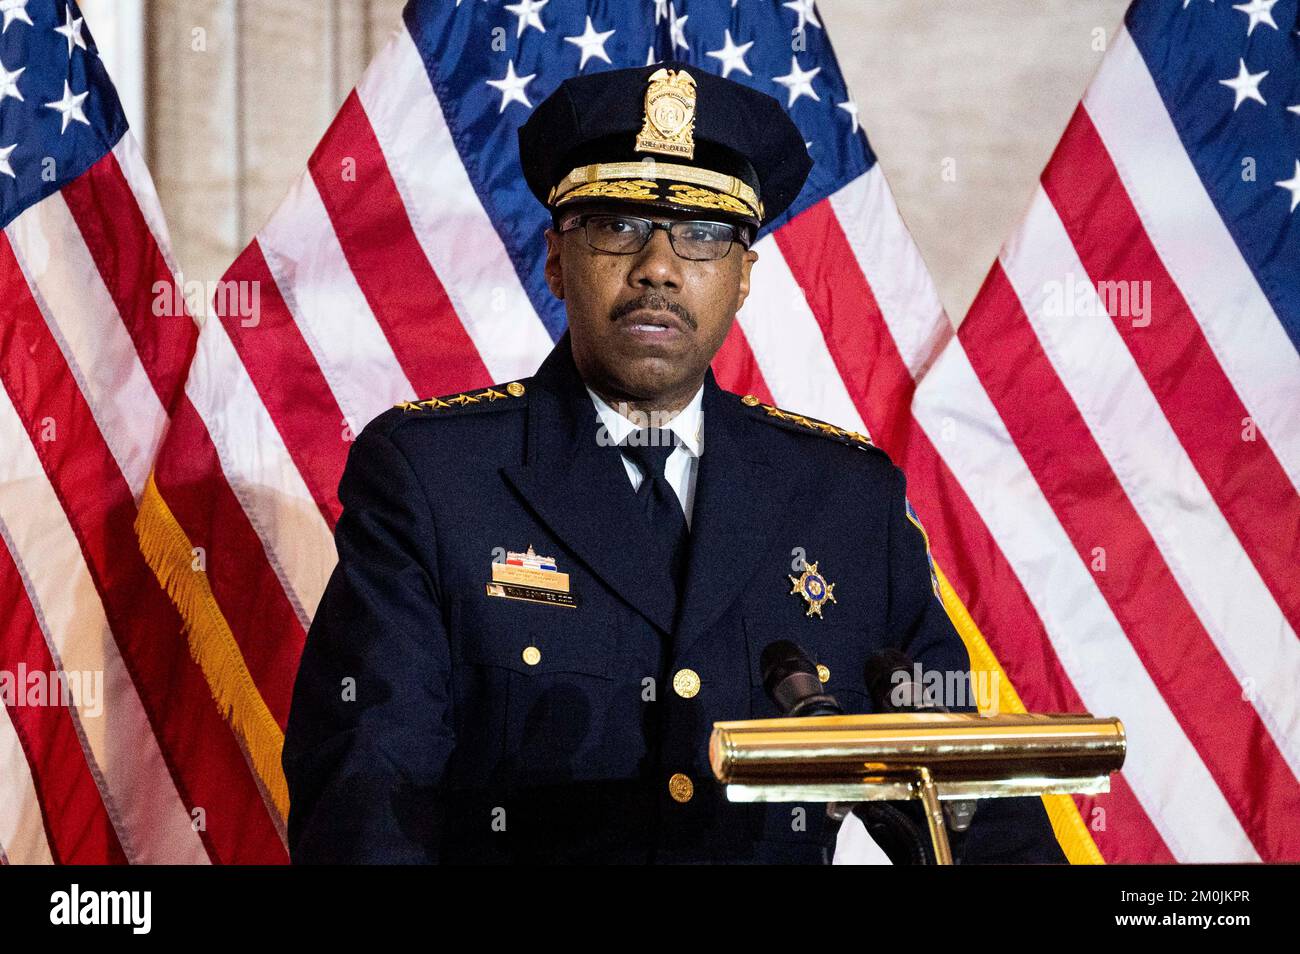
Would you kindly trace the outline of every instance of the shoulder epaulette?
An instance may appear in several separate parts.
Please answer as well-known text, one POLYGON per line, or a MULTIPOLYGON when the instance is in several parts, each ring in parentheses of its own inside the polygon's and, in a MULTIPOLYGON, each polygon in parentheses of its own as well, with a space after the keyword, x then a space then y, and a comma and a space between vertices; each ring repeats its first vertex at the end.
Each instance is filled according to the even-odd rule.
POLYGON ((762 410, 768 419, 775 423, 785 424, 792 429, 813 432, 851 446, 856 446, 865 449, 876 449, 869 436, 857 432, 845 430, 834 425, 764 403, 752 395, 746 395, 740 399, 745 406, 762 410))
POLYGON ((477 406, 481 407, 496 406, 501 402, 513 403, 513 399, 522 398, 526 393, 525 385, 517 381, 504 385, 494 385, 482 390, 468 391, 415 401, 398 402, 395 406, 409 412, 440 412, 477 406))

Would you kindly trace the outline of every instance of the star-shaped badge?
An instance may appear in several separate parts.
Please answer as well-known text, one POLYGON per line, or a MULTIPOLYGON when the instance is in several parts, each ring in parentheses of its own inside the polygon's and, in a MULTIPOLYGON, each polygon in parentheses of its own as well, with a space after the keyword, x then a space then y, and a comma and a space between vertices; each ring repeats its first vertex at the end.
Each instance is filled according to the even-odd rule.
POLYGON ((835 584, 827 582, 823 575, 819 573, 817 562, 805 563, 805 567, 800 577, 789 576, 792 586, 790 593, 802 595, 808 606, 805 616, 822 618, 822 607, 828 600, 833 603, 837 601, 833 593, 835 584))

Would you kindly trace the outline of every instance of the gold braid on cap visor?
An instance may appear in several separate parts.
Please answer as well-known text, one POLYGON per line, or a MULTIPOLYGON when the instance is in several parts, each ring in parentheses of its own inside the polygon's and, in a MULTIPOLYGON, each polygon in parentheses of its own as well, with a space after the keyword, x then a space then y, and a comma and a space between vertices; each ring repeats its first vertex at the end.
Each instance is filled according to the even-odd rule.
POLYGON ((611 163, 596 163, 575 168, 550 190, 547 205, 554 207, 581 197, 595 197, 646 201, 665 200, 692 207, 714 209, 744 216, 763 217, 763 204, 752 187, 736 177, 697 167, 665 162, 630 161, 611 163), (655 180, 675 180, 669 184, 655 180))

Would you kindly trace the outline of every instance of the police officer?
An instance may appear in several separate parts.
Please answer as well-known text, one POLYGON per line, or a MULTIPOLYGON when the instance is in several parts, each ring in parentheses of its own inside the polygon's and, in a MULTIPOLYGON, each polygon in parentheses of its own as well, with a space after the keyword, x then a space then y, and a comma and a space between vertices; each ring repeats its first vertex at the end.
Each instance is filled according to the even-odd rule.
MULTIPOLYGON (((709 367, 749 291, 756 232, 793 202, 812 165, 800 135, 779 102, 679 61, 567 79, 518 131, 522 164, 530 189, 551 211, 545 272, 551 292, 566 302, 569 328, 534 377, 398 406, 369 423, 353 445, 340 488, 339 559, 310 629, 293 697, 282 759, 292 798, 287 833, 294 862, 374 861, 821 862, 834 833, 823 806, 731 804, 711 774, 706 747, 714 721, 779 715, 762 687, 762 651, 782 638, 801 645, 845 711, 871 712, 863 666, 879 649, 900 649, 927 669, 964 673, 969 659, 937 596, 924 535, 909 513, 902 474, 867 438, 718 388, 709 367)), ((964 860, 1062 861, 1038 799, 982 804, 963 846, 964 860)))

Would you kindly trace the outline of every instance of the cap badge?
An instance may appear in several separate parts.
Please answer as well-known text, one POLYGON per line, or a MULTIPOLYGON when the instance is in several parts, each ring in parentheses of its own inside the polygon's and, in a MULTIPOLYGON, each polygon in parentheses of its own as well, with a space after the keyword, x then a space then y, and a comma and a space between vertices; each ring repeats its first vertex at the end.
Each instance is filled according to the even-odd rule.
POLYGON ((637 137, 635 147, 637 151, 657 152, 692 160, 694 152, 693 132, 697 94, 695 79, 688 72, 660 68, 650 75, 644 101, 643 127, 637 137))

